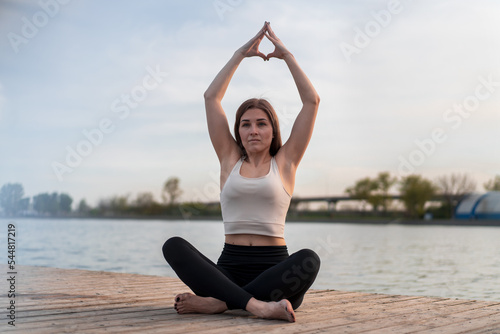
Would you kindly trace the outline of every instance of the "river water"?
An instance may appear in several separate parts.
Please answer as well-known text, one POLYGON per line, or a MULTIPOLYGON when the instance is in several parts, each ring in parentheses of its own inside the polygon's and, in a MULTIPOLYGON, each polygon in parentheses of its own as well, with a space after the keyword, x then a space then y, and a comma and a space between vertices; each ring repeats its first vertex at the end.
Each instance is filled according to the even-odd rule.
MULTIPOLYGON (((302 248, 314 249, 322 260, 320 272, 312 288, 391 294, 450 297, 457 298, 500 301, 500 227, 422 226, 382 225, 335 223, 294 223, 287 223, 285 235, 290 254, 302 248)), ((176 235, 184 237, 215 262, 220 254, 224 242, 222 221, 182 221, 86 219, 0 219, 2 234, 6 236, 9 223, 16 226, 16 260, 17 264, 144 274, 175 277, 175 273, 168 267, 161 253, 163 242, 170 237, 176 235)), ((7 264, 7 237, 0 239, 0 249, 4 249, 7 264)))

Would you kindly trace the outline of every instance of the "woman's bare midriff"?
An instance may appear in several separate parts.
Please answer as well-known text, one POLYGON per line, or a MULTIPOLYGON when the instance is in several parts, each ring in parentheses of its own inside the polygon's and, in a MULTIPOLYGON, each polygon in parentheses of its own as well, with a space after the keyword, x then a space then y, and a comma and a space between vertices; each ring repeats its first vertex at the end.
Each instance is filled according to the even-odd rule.
POLYGON ((262 235, 248 234, 225 234, 225 243, 234 245, 251 246, 282 246, 286 245, 285 238, 266 236, 262 235))

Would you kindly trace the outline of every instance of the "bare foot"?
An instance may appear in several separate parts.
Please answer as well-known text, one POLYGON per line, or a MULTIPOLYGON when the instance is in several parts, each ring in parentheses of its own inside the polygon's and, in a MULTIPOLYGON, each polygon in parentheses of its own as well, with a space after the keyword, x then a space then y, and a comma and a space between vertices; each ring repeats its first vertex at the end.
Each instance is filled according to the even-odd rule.
POLYGON ((202 297, 189 293, 184 293, 176 296, 175 301, 174 307, 179 314, 197 313, 210 314, 214 314, 221 313, 227 310, 225 302, 219 300, 211 297, 202 297))
POLYGON ((272 319, 278 319, 285 320, 291 322, 295 322, 295 315, 292 307, 290 302, 288 300, 284 299, 278 302, 269 302, 270 306, 270 313, 266 316, 263 318, 272 319))
POLYGON ((248 302, 246 309, 253 314, 261 318, 268 319, 276 319, 283 320, 291 322, 295 322, 295 316, 293 308, 291 304, 288 300, 284 299, 280 301, 276 302, 265 302, 257 300, 253 298, 248 302))

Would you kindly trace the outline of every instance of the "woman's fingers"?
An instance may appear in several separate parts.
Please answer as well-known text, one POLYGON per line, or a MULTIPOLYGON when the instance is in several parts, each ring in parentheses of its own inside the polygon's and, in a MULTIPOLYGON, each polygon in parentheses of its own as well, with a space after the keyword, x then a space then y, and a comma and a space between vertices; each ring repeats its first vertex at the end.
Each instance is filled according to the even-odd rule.
POLYGON ((284 49, 282 45, 280 44, 279 40, 273 39, 275 38, 270 37, 266 34, 271 42, 272 42, 275 47, 274 51, 268 54, 267 56, 268 60, 273 57, 282 59, 284 55, 284 49))
POLYGON ((279 40, 274 36, 269 35, 271 34, 265 33, 265 35, 275 46, 276 44, 279 40))
POLYGON ((275 52, 271 52, 273 53, 269 53, 267 56, 267 60, 270 60, 272 58, 279 58, 276 54, 275 52))
POLYGON ((268 39, 275 45, 277 46, 277 44, 283 44, 273 31, 270 26, 270 24, 267 24, 267 31, 265 34, 268 39))
POLYGON ((267 22, 266 25, 267 30, 268 34, 268 38, 269 36, 273 36, 272 37, 277 39, 277 37, 273 30, 272 29, 270 25, 270 22, 267 22))
POLYGON ((274 57, 275 58, 284 59, 285 56, 290 53, 283 43, 276 35, 272 29, 269 22, 266 22, 267 32, 266 30, 265 36, 272 42, 275 47, 274 51, 273 52, 268 54, 267 56, 267 60, 274 57))
POLYGON ((255 40, 260 38, 261 40, 266 32, 267 28, 267 24, 264 24, 264 25, 261 29, 256 35, 253 39, 255 40))
POLYGON ((283 56, 287 51, 282 43, 271 28, 270 23, 266 21, 260 31, 249 41, 239 50, 246 57, 251 57, 256 56, 261 57, 264 61, 268 60, 273 57, 279 58, 283 58, 283 56), (263 54, 259 49, 260 44, 265 35, 275 46, 275 50, 271 53, 267 55, 263 54))
POLYGON ((260 44, 267 30, 267 26, 265 23, 264 25, 259 32, 244 45, 239 49, 239 51, 243 56, 248 57, 258 56, 265 60, 267 60, 267 56, 260 52, 259 47, 260 44))
POLYGON ((267 31, 271 33, 273 33, 273 31, 270 25, 270 22, 266 22, 265 24, 266 28, 267 31))

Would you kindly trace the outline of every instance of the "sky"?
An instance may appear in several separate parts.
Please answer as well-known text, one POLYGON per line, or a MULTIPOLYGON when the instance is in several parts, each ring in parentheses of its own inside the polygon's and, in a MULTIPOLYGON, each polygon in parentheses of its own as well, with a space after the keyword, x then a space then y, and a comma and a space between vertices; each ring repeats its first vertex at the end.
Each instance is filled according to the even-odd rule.
MULTIPOLYGON (((500 20, 500 3, 494 0, 392 1, 250 1, 246 0, 162 1, 2 0, 0 6, 0 184, 22 183, 27 197, 46 192, 69 193, 77 203, 82 199, 95 206, 101 198, 129 194, 133 199, 138 193, 152 192, 159 201, 163 184, 170 177, 179 177, 183 201, 215 201, 219 199, 219 164, 208 136, 204 107, 203 94, 215 76, 237 49, 257 33, 265 21, 270 21, 274 31, 293 54, 319 93, 321 102, 312 140, 298 170, 294 197, 340 195, 357 180, 386 171, 397 177, 419 174, 431 180, 454 173, 466 173, 477 182, 479 192, 484 183, 500 173, 500 20)), ((231 128, 238 105, 249 97, 264 97, 273 104, 280 118, 283 141, 287 138, 301 105, 292 77, 283 61, 276 59, 266 62, 257 57, 244 60, 236 72, 223 101, 231 128)), ((272 44, 265 39, 259 48, 266 54, 273 50, 272 44)))

